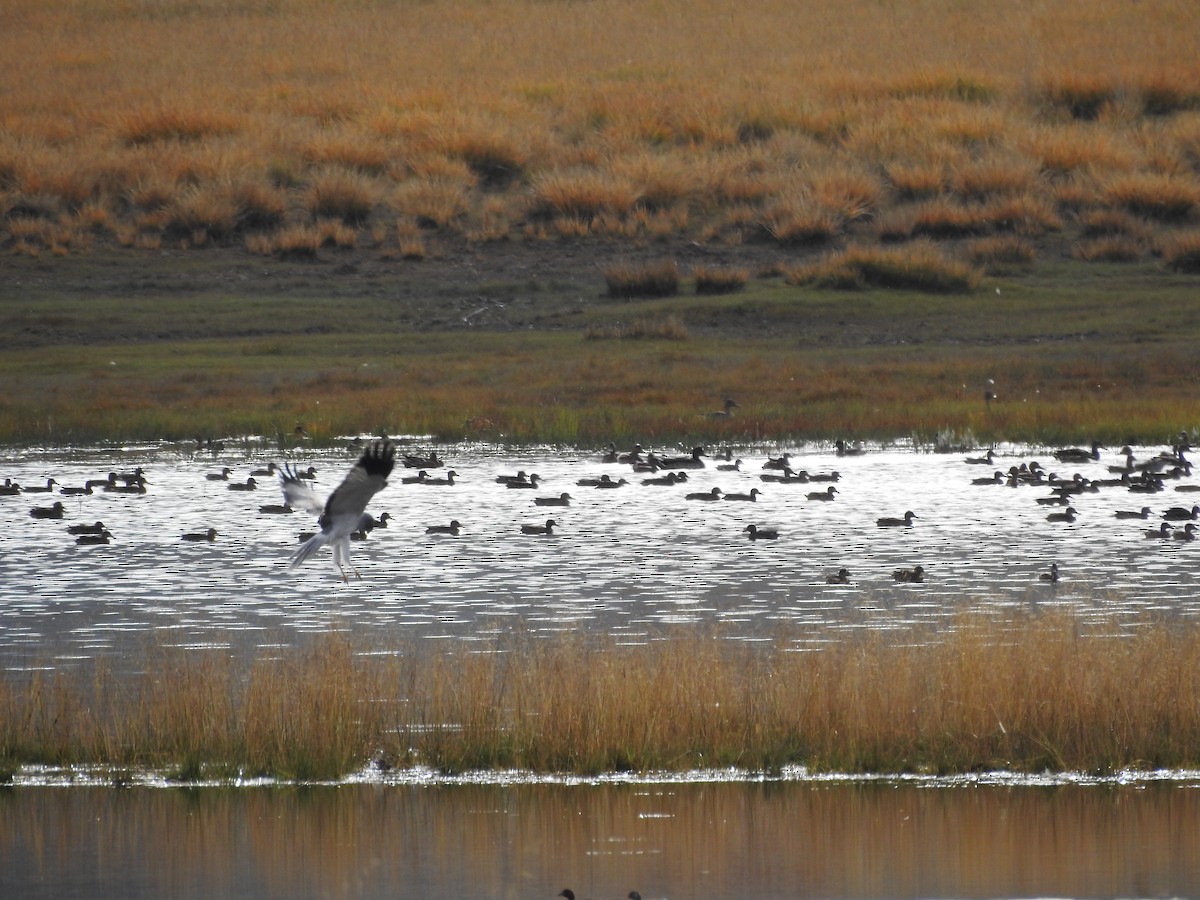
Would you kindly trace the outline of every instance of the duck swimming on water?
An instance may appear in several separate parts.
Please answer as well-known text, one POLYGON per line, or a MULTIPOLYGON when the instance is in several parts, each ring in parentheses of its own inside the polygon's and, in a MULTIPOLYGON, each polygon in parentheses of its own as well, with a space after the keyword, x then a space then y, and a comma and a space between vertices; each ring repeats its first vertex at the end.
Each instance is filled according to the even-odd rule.
POLYGON ((202 532, 186 533, 181 536, 181 540, 192 542, 214 541, 217 535, 216 529, 211 527, 202 532))
POLYGON ((759 539, 773 540, 777 539, 779 535, 778 531, 774 529, 765 529, 758 527, 756 524, 752 523, 745 527, 744 531, 747 532, 750 540, 761 540, 759 539))
POLYGON ((55 501, 55 503, 48 507, 34 507, 30 509, 30 516, 39 519, 62 519, 64 511, 63 504, 59 501, 55 501))
POLYGON ((838 493, 837 488, 831 485, 823 491, 806 493, 807 500, 820 501, 830 501, 834 500, 834 494, 838 493))

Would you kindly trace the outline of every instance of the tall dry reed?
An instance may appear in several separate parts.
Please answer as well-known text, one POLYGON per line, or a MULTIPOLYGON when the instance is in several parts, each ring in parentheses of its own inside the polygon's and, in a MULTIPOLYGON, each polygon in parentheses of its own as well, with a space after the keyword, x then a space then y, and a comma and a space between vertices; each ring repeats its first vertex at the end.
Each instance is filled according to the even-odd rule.
POLYGON ((877 633, 813 646, 785 632, 766 644, 746 644, 699 631, 668 632, 634 647, 593 635, 504 637, 486 651, 464 645, 437 652, 415 649, 377 655, 339 635, 243 663, 207 652, 160 651, 145 674, 119 677, 110 672, 10 677, 0 685, 0 758, 7 769, 27 762, 90 763, 158 768, 181 777, 268 773, 305 780, 337 777, 373 761, 390 766, 424 764, 448 771, 499 768, 581 773, 730 766, 769 772, 790 764, 847 772, 960 772, 984 769, 1113 771, 1128 767, 1185 767, 1200 764, 1200 632, 1193 622, 1146 621, 1132 628, 1084 621, 1066 613, 1029 614, 1006 620, 969 616, 941 632, 877 633))

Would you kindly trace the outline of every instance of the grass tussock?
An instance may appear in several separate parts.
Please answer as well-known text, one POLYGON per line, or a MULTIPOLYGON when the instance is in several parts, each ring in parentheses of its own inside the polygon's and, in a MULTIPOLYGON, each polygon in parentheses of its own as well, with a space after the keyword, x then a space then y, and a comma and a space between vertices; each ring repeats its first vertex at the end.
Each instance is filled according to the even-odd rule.
POLYGON ((302 780, 337 778, 374 760, 389 766, 428 765, 447 772, 506 767, 584 774, 732 766, 767 772, 789 764, 831 771, 952 773, 992 769, 1110 772, 1128 768, 1195 767, 1200 761, 1200 643, 1195 625, 1146 622, 1131 630, 1085 623, 1067 614, 1030 615, 1009 622, 968 618, 943 633, 862 636, 799 651, 784 634, 770 644, 749 646, 698 633, 675 633, 641 646, 622 646, 605 637, 504 637, 489 652, 457 647, 434 654, 367 654, 336 635, 242 665, 214 653, 169 650, 160 661, 171 678, 38 672, 0 683, 0 761, 8 768, 27 763, 84 764, 155 768, 181 776, 270 774, 302 780))
POLYGON ((695 266, 692 273, 696 294, 707 295, 717 295, 735 293, 743 289, 748 281, 750 276, 749 270, 741 267, 695 266))
POLYGON ((1163 258, 1168 267, 1175 271, 1192 274, 1200 274, 1200 231, 1194 230, 1175 234, 1167 240, 1162 249, 1163 258))
POLYGON ((1195 178, 1144 173, 1129 176, 1115 180, 1105 190, 1104 199, 1112 206, 1149 219, 1166 222, 1178 222, 1187 218, 1200 203, 1200 185, 1195 178))
POLYGON ((589 341, 606 340, 674 340, 679 341, 688 339, 688 330, 684 322, 674 314, 661 318, 639 318, 627 323, 620 323, 608 325, 592 325, 585 331, 584 338, 589 341))
POLYGON ((794 284, 809 284, 840 289, 862 289, 870 287, 916 290, 938 293, 965 293, 977 287, 981 277, 978 270, 967 264, 949 257, 930 242, 914 242, 903 247, 884 249, 862 246, 853 246, 844 251, 833 254, 809 266, 792 269, 786 273, 788 282, 794 284))
POLYGON ((624 299, 668 297, 678 294, 680 285, 679 265, 673 260, 660 260, 644 263, 621 263, 606 267, 602 272, 607 288, 607 296, 624 299))

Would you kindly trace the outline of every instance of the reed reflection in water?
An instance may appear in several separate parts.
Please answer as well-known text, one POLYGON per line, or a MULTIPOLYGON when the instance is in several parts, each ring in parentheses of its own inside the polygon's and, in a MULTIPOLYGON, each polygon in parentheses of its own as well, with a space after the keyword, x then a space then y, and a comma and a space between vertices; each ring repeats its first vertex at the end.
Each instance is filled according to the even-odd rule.
POLYGON ((619 898, 636 889, 646 898, 1117 896, 1178 896, 1194 893, 1200 879, 1200 785, 1186 781, 1100 786, 918 786, 908 782, 789 782, 743 783, 348 785, 310 788, 166 789, 13 788, 0 793, 0 896, 30 898, 115 897, 127 898, 486 897, 552 898, 566 885, 583 898, 619 898))

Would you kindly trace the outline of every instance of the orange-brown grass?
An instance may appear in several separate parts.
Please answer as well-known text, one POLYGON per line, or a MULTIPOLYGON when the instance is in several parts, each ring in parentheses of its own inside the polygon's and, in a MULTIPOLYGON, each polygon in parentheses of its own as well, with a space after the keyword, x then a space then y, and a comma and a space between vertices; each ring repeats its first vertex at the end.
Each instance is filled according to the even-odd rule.
POLYGON ((884 249, 862 246, 854 246, 826 257, 810 266, 798 268, 787 273, 788 283, 809 283, 844 289, 872 287, 900 288, 940 293, 968 291, 979 284, 980 273, 968 265, 949 257, 930 242, 915 242, 903 247, 884 249))
POLYGON ((1194 274, 1200 273, 1200 231, 1194 230, 1173 235, 1167 239, 1161 249, 1164 260, 1169 267, 1176 271, 1194 274))
POLYGON ((349 225, 360 225, 366 222, 379 198, 380 191, 376 183, 370 178, 351 171, 332 169, 319 172, 312 178, 304 204, 314 219, 338 219, 349 225))
POLYGON ((608 296, 618 298, 663 297, 676 295, 679 290, 679 271, 677 263, 673 260, 661 260, 645 263, 623 263, 610 265, 603 270, 608 296))
POLYGON ((582 773, 732 766, 766 772, 790 764, 831 771, 955 773, 990 769, 1110 772, 1128 768, 1193 767, 1200 763, 1200 638, 1195 623, 1147 621, 1132 626, 1080 620, 1069 613, 1032 613, 1001 619, 968 615, 945 629, 865 635, 812 645, 785 629, 767 643, 746 644, 701 631, 664 632, 643 645, 627 646, 601 635, 507 635, 490 647, 408 648, 386 655, 341 636, 317 637, 304 647, 273 650, 248 663, 214 651, 152 650, 144 675, 117 676, 101 665, 93 672, 11 674, 0 684, 0 760, 7 769, 27 763, 142 765, 184 777, 266 773, 306 780, 338 777, 377 759, 391 765, 429 765, 445 771, 503 768, 582 773))
POLYGON ((1085 261, 1134 262, 1144 255, 1144 247, 1138 240, 1124 236, 1111 236, 1082 240, 1072 247, 1072 257, 1085 261))
POLYGON ((749 279, 750 273, 746 269, 739 267, 725 267, 701 265, 693 268, 692 276, 697 294, 711 295, 732 293, 742 290, 749 279))
MULTIPOLYGON (((1015 12, 946 0, 909 5, 881 17, 869 0, 800 9, 781 0, 733 10, 712 0, 647 7, 628 0, 582 6, 506 0, 483 7, 453 0, 401 12, 392 4, 334 5, 302 0, 263 13, 258 4, 202 5, 183 14, 111 0, 60 7, 14 0, 0 36, 0 75, 11 88, 0 105, 0 191, 58 212, 100 203, 113 225, 95 239, 134 249, 144 245, 237 246, 243 229, 283 230, 294 225, 278 206, 368 230, 379 220, 414 215, 441 232, 474 240, 643 239, 668 235, 734 244, 764 230, 786 245, 828 242, 857 220, 886 217, 900 203, 966 201, 980 206, 1018 195, 1047 206, 1064 200, 1064 177, 1102 179, 1095 201, 1170 225, 1195 213, 1197 184, 1195 20, 1186 4, 1171 1, 1148 16, 1122 0, 1075 1, 1015 12), (218 197, 247 178, 269 190, 257 203, 233 197, 242 214, 231 229, 218 197), (152 223, 141 213, 174 207, 176 212, 152 223)), ((87 243, 10 232, 17 214, 0 212, 0 245, 86 249, 87 243)), ((915 234, 979 234, 945 216, 915 234)))
POLYGON ((1011 235, 994 236, 969 242, 965 249, 967 259, 973 264, 989 270, 1001 269, 1008 266, 1017 265, 1025 266, 1034 262, 1037 256, 1035 248, 1030 241, 1011 235))
POLYGON ((1177 222, 1186 218, 1200 203, 1200 185, 1194 177, 1165 176, 1147 173, 1116 179, 1106 187, 1104 199, 1113 206, 1150 219, 1171 222, 1177 222))

